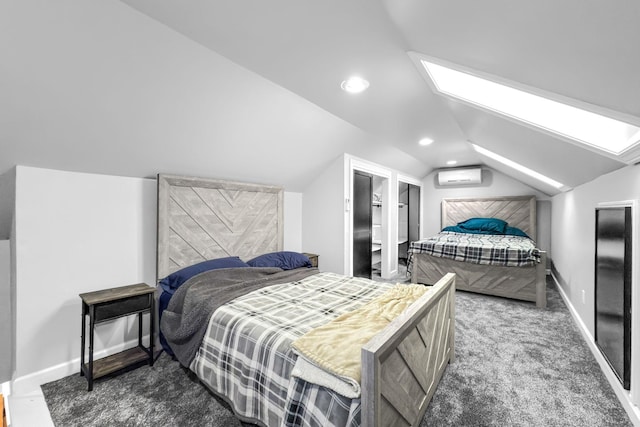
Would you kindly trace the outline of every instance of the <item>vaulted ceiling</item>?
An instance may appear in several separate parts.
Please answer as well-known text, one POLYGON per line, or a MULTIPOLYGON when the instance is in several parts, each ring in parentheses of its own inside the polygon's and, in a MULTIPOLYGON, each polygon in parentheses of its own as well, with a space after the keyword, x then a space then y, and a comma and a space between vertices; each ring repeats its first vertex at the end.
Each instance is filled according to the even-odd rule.
POLYGON ((444 60, 488 74, 590 104, 594 109, 640 124, 640 48, 640 3, 628 0, 613 3, 589 0, 519 2, 458 0, 362 0, 313 2, 290 0, 229 2, 202 0, 187 2, 148 0, 122 0, 192 39, 312 102, 320 107, 395 146, 422 161, 429 169, 445 167, 448 160, 455 160, 461 165, 485 163, 551 194, 555 191, 476 153, 469 143, 477 144, 572 187, 621 167, 623 163, 577 146, 559 138, 464 104, 441 97, 433 92, 407 54, 415 52, 444 60), (339 90, 339 83, 351 74, 358 74, 370 81, 370 89, 359 95, 349 95, 339 90), (436 141, 429 147, 418 146, 417 140, 428 136, 436 141))
POLYGON ((336 0, 316 1, 126 0, 99 3, 63 0, 55 8, 43 0, 27 0, 17 3, 3 2, 0 23, 5 32, 0 45, 7 53, 0 68, 8 98, 0 102, 1 146, 0 173, 13 163, 147 177, 155 171, 230 176, 236 179, 258 180, 259 161, 267 152, 286 153, 299 149, 305 155, 274 166, 277 182, 290 182, 292 191, 300 190, 324 164, 344 151, 420 176, 447 165, 446 161, 457 160, 457 166, 485 164, 552 196, 558 191, 474 151, 471 142, 572 187, 625 166, 624 162, 481 109, 435 94, 410 56, 412 52, 582 103, 603 114, 640 126, 640 3, 635 0, 605 2, 598 0, 541 0, 534 2, 451 0, 336 0), (179 109, 192 108, 198 112, 223 99, 231 114, 207 128, 203 118, 179 118, 179 109), (200 99, 188 80, 212 69, 221 70, 207 100, 200 99), (341 81, 355 73, 370 81, 370 89, 356 96, 340 90, 341 81), (241 114, 270 121, 269 147, 244 146, 244 140, 261 138, 266 128, 264 123, 244 123, 241 114), (242 172, 217 158, 234 154, 232 149, 253 151, 242 172), (191 42, 194 48, 146 24, 135 37, 126 28, 140 28, 146 19, 191 42), (184 152, 201 152, 186 159, 174 148, 153 145, 162 138, 179 140, 184 152), (189 141, 210 140, 220 134, 231 144, 210 150, 189 141), (96 112, 71 126, 71 108, 89 108, 96 112), (212 60, 188 64, 200 56, 199 47, 211 52, 212 60), (425 148, 417 144, 425 136, 436 141, 425 148), (218 55, 234 63, 235 71, 218 61, 218 55), (233 84, 247 83, 234 98, 233 84), (251 73, 265 82, 249 85, 251 73), (166 75, 144 73, 153 66, 166 75), (174 90, 167 75, 176 75, 174 90), (105 81, 102 94, 94 87, 105 81), (134 51, 144 43, 147 53, 134 51), (155 96, 154 107, 149 109, 149 99, 155 96), (9 83, 22 78, 21 86, 9 83), (196 53, 175 54, 189 49, 196 53), (233 132, 238 141, 228 141, 233 132), (29 94, 30 106, 22 99, 29 94), (308 142, 299 138, 307 132, 308 142))

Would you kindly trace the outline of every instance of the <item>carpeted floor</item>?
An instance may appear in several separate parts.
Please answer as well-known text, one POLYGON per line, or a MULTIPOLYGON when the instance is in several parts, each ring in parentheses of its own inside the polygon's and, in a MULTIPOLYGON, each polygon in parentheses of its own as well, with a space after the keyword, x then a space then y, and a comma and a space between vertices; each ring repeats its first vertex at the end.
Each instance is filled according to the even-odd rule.
MULTIPOLYGON (((629 419, 577 329, 555 286, 548 284, 548 309, 539 311, 533 304, 461 292, 456 293, 456 359, 446 370, 424 418, 421 426, 631 426, 629 419)), ((233 415, 226 404, 213 396, 191 375, 163 353, 153 367, 145 366, 115 377, 96 381, 92 392, 86 392, 87 381, 78 374, 41 386, 56 426, 149 426, 153 425, 226 427, 243 425, 233 415)))
POLYGON ((548 280, 548 308, 540 311, 533 304, 505 299, 460 292, 456 293, 456 360, 448 367, 427 411, 421 426, 632 426, 629 419, 577 328, 556 287, 548 280))

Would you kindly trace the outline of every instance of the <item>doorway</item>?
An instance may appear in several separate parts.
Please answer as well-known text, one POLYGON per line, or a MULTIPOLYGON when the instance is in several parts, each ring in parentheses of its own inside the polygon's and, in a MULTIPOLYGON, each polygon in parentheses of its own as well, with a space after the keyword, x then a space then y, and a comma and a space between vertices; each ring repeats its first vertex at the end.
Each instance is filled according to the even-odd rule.
POLYGON ((387 247, 389 243, 388 232, 388 200, 386 187, 388 183, 388 178, 376 175, 372 173, 359 170, 353 170, 353 211, 352 260, 353 276, 374 279, 388 276, 389 264, 387 247))
POLYGON ((371 278, 382 278, 382 269, 383 253, 387 254, 383 249, 383 230, 386 230, 383 211, 383 187, 384 179, 378 176, 373 176, 373 191, 371 203, 372 209, 372 235, 371 258, 371 270, 372 268, 371 278))
POLYGON ((407 190, 407 211, 411 216, 407 221, 406 240, 418 240, 421 211, 420 203, 421 181, 413 177, 401 175, 387 168, 351 156, 345 155, 345 173, 348 183, 345 187, 345 233, 344 237, 345 249, 345 274, 358 277, 368 277, 375 280, 406 279, 405 269, 398 275, 398 245, 399 183, 404 183, 407 190))
POLYGON ((353 277, 360 277, 371 278, 372 272, 372 219, 373 175, 354 169, 353 174, 353 251, 353 277))
POLYGON ((408 255, 408 249, 411 242, 419 240, 420 234, 420 187, 416 185, 400 181, 398 184, 398 275, 402 277, 406 276, 406 272, 408 255))
POLYGON ((631 253, 632 248, 631 227, 632 214, 630 206, 624 207, 596 207, 596 248, 595 271, 595 342, 618 379, 625 389, 630 390, 631 376, 631 253))

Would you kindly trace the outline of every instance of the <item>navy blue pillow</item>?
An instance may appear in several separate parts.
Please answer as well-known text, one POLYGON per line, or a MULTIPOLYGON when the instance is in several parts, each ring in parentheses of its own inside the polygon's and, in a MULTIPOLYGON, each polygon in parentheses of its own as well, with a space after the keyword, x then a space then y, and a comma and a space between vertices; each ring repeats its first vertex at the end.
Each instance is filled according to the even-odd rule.
POLYGON ((260 255, 246 262, 252 267, 277 267, 284 270, 288 270, 305 267, 311 267, 311 263, 309 259, 306 255, 297 252, 285 251, 281 251, 260 255))
POLYGON ((247 263, 243 262, 239 257, 234 256, 232 257, 220 258, 201 262, 184 268, 173 273, 172 273, 160 281, 159 284, 163 289, 171 294, 185 282, 192 277, 200 273, 211 270, 223 268, 250 267, 247 263))
POLYGON ((507 226, 507 222, 496 218, 472 218, 457 224, 460 228, 476 231, 487 232, 493 234, 504 234, 507 226))

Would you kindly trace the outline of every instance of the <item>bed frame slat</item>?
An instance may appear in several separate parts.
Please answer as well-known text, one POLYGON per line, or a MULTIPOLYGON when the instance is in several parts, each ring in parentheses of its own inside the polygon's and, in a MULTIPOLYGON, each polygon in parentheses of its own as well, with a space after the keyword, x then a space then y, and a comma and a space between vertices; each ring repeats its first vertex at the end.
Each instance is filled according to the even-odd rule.
MULTIPOLYGON (((413 254, 411 282, 429 284, 434 283, 448 271, 457 274, 456 289, 534 302, 538 308, 546 308, 546 252, 540 251, 540 262, 533 266, 515 267, 476 264, 433 256, 423 253, 413 254)), ((442 199, 441 223, 442 227, 453 225, 474 217, 493 217, 507 221, 510 226, 520 228, 535 240, 536 236, 536 196, 513 196, 515 197, 442 199)))
POLYGON ((282 187, 233 182, 210 179, 165 175, 158 175, 158 233, 157 276, 158 280, 179 269, 205 260, 229 256, 238 256, 245 260, 261 254, 283 250, 283 191, 282 187))
POLYGON ((519 228, 529 235, 532 239, 536 240, 536 200, 535 196, 516 196, 512 197, 486 198, 443 199, 441 206, 441 228, 454 225, 458 223, 474 217, 491 217, 501 219, 507 222, 510 226, 519 228))
POLYGON ((448 363, 454 359, 455 287, 455 274, 449 273, 436 283, 431 291, 426 293, 366 344, 362 350, 362 426, 398 426, 402 425, 415 426, 420 424, 431 399, 448 363), (423 388, 421 379, 426 379, 427 389, 423 388), (415 357, 403 357, 402 353, 415 355, 415 357))
MULTIPOLYGON (((207 259, 225 256, 238 256, 245 260, 264 253, 283 250, 283 189, 279 187, 180 176, 158 175, 158 255, 157 275, 159 279, 181 268, 207 259)), ((362 348, 362 426, 406 426, 419 425, 429 402, 448 363, 454 360, 455 274, 447 274, 427 293, 420 298, 362 348)))

